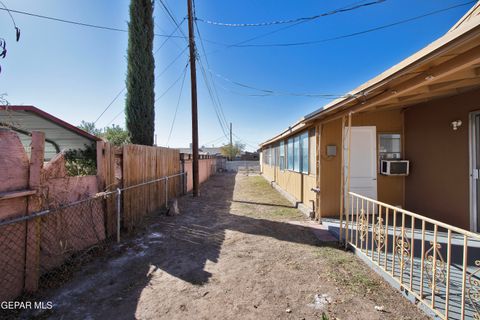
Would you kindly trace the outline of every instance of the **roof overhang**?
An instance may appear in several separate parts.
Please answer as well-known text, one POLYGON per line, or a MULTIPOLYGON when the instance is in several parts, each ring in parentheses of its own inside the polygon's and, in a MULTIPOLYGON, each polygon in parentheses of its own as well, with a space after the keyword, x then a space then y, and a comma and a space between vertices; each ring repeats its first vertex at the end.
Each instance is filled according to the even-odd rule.
POLYGON ((468 14, 468 20, 463 19, 461 26, 452 29, 443 36, 391 68, 353 90, 346 95, 307 115, 300 121, 280 134, 261 144, 263 146, 298 132, 295 128, 304 128, 317 121, 327 121, 341 117, 349 113, 362 111, 395 108, 402 108, 434 99, 457 94, 480 87, 480 14, 472 15, 478 11, 478 3, 468 14))
POLYGON ((301 131, 305 128, 306 125, 304 121, 305 120, 303 117, 302 119, 298 121, 294 124, 279 134, 272 138, 258 145, 262 148, 264 146, 272 143, 287 137, 301 131))
POLYGON ((480 86, 480 16, 474 16, 460 28, 452 30, 426 47, 369 81, 348 93, 346 98, 339 99, 304 117, 306 122, 329 117, 336 113, 342 113, 357 112, 371 108, 379 109, 400 107, 404 107, 441 97, 456 94, 480 86))

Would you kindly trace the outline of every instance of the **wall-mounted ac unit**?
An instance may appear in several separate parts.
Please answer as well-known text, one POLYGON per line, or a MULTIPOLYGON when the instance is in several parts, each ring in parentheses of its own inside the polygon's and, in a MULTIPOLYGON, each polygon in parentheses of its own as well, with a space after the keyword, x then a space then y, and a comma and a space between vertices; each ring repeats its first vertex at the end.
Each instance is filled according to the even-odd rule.
POLYGON ((407 176, 409 173, 409 160, 381 160, 380 172, 382 175, 395 176, 407 176))

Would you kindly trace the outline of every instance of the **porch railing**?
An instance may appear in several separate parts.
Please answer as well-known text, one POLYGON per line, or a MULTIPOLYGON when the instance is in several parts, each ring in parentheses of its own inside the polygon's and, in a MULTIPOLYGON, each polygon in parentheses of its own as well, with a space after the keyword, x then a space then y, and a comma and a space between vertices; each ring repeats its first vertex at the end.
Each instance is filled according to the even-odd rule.
POLYGON ((384 203, 350 192, 346 211, 340 230, 340 236, 348 244, 357 250, 398 284, 408 295, 412 295, 418 303, 422 304, 435 315, 443 319, 480 319, 480 235, 384 203))

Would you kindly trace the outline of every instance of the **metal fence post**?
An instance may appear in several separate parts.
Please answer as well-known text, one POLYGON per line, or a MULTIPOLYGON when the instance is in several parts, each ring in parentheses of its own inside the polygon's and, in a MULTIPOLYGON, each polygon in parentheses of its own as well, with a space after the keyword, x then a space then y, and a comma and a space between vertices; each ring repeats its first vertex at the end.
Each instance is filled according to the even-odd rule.
POLYGON ((117 188, 117 195, 116 193, 117 199, 117 243, 120 243, 120 232, 121 214, 121 194, 122 192, 120 188, 117 188))
POLYGON ((168 210, 169 205, 168 204, 168 183, 169 177, 167 176, 165 180, 165 205, 168 210))
POLYGON ((185 172, 184 175, 184 194, 185 196, 188 192, 188 172, 185 172))

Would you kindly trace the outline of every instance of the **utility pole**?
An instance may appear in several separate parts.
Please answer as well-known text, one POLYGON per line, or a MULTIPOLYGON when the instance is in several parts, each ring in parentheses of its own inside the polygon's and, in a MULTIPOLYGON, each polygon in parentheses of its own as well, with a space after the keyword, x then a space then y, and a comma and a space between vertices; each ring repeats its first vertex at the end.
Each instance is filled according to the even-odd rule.
POLYGON ((230 121, 230 161, 234 160, 233 159, 233 149, 232 134, 232 124, 230 121))
POLYGON ((196 197, 199 195, 199 176, 198 153, 198 126, 197 103, 196 69, 196 53, 194 35, 194 25, 193 9, 192 0, 187 0, 188 12, 189 43, 190 62, 191 80, 191 86, 192 130, 192 153, 193 189, 193 196, 196 197))

